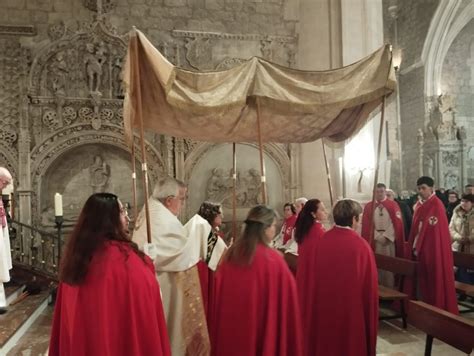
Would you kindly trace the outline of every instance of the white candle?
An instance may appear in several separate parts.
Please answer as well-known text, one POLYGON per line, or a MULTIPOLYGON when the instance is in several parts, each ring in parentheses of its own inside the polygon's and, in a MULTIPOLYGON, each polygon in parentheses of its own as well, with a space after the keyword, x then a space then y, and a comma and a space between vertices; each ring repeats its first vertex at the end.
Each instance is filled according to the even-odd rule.
POLYGON ((56 193, 54 199, 55 216, 63 216, 63 210, 62 195, 58 193, 56 193))

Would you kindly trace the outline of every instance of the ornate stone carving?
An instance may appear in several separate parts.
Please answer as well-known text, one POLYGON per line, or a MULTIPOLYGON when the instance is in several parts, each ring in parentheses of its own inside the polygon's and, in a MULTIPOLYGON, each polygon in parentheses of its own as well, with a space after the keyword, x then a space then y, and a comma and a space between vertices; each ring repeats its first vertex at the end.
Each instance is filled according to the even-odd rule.
POLYGON ((455 173, 451 172, 448 172, 444 174, 444 187, 447 189, 456 189, 458 186, 459 182, 459 178, 455 173))
POLYGON ((206 70, 214 69, 212 57, 212 50, 213 44, 211 39, 209 38, 196 37, 196 38, 189 39, 185 45, 186 50, 186 58, 191 66, 196 69, 201 70, 206 70))
POLYGON ((63 21, 59 21, 59 22, 52 24, 48 27, 48 36, 52 41, 56 41, 62 38, 66 34, 67 30, 65 23, 63 21))
POLYGON ((244 60, 246 59, 237 58, 233 58, 227 57, 219 63, 215 69, 218 70, 224 70, 232 68, 241 64, 246 61, 244 60))
POLYGON ((90 184, 94 193, 99 192, 105 192, 106 190, 110 175, 110 167, 103 159, 100 155, 95 155, 93 163, 89 168, 90 184))
MULTIPOLYGON (((185 58, 190 67, 201 70, 221 70, 230 68, 253 56, 262 56, 266 59, 287 66, 294 66, 296 54, 297 37, 248 34, 238 34, 192 31, 185 31, 173 30, 172 34, 175 38, 184 39, 185 58)), ((158 47, 169 60, 170 55, 166 52, 169 47, 158 47)), ((179 48, 179 44, 174 44, 177 52, 179 48)))
POLYGON ((87 52, 84 57, 84 62, 87 75, 88 88, 91 94, 94 93, 100 93, 101 84, 103 73, 102 67, 106 60, 104 43, 95 44, 91 43, 87 43, 86 48, 87 52))
MULTIPOLYGON (((241 171, 237 171, 236 185, 237 203, 237 207, 251 207, 260 203, 261 203, 261 177, 257 170, 252 168, 246 171, 244 176, 242 176, 241 171)), ((211 175, 207 183, 206 192, 206 199, 212 201, 221 203, 227 207, 231 207, 232 205, 233 183, 232 172, 224 172, 224 170, 220 168, 215 168, 211 171, 211 175)))
POLYGON ((117 3, 116 0, 83 0, 83 3, 86 8, 90 10, 101 14, 109 12, 116 7, 117 3))
POLYGON ((457 167, 459 163, 458 154, 455 152, 442 152, 442 161, 445 166, 452 167, 457 167))
POLYGON ((434 175, 434 162, 433 158, 429 155, 425 155, 424 157, 423 164, 423 174, 426 176, 433 177, 434 175))

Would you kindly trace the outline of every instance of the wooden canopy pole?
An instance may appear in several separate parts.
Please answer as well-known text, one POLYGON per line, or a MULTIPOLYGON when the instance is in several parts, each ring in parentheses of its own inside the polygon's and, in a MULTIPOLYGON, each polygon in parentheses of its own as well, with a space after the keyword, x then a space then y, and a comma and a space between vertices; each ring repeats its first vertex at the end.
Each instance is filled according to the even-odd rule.
POLYGON ((232 238, 235 239, 237 234, 236 229, 237 231, 236 224, 236 210, 237 196, 236 192, 237 186, 237 174, 236 167, 237 169, 236 150, 236 145, 235 141, 232 145, 233 149, 233 158, 232 179, 233 183, 232 204, 232 238))
POLYGON ((377 151, 375 171, 374 176, 374 180, 372 196, 372 216, 370 220, 370 226, 369 235, 370 237, 369 242, 372 248, 375 250, 374 235, 374 215, 376 207, 375 204, 375 194, 376 186, 378 182, 378 178, 380 161, 381 149, 382 141, 382 137, 384 125, 385 110, 386 96, 383 97, 381 112, 380 122, 377 151))
POLYGON ((260 106, 259 99, 260 98, 256 97, 257 115, 257 129, 258 135, 259 151, 260 159, 261 177, 262 199, 262 204, 266 205, 266 183, 265 168, 263 152, 263 146, 261 132, 260 110, 260 106))
POLYGON ((331 207, 333 206, 334 202, 333 195, 333 191, 331 178, 329 168, 329 164, 328 162, 326 150, 324 142, 324 138, 322 139, 321 139, 323 151, 324 158, 327 176, 328 184, 330 199, 331 207))
POLYGON ((147 233, 147 242, 151 244, 151 231, 150 216, 148 200, 148 180, 147 171, 146 154, 144 138, 144 132, 142 112, 141 90, 140 75, 139 61, 138 50, 138 35, 135 27, 134 26, 133 39, 132 38, 135 52, 134 65, 134 78, 135 78, 133 87, 136 91, 135 95, 136 99, 136 118, 138 118, 140 129, 140 138, 142 158, 142 172, 145 206, 145 214, 147 233))
POLYGON ((133 131, 132 134, 132 146, 131 150, 132 170, 132 186, 133 208, 133 214, 132 221, 135 223, 138 216, 137 199, 137 194, 136 190, 137 190, 136 176, 136 172, 135 151, 135 145, 133 131))

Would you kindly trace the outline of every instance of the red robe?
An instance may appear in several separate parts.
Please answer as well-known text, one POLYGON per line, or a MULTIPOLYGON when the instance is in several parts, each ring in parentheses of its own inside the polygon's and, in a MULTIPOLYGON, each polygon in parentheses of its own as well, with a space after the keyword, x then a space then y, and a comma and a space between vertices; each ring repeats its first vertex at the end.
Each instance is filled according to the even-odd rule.
POLYGON ((411 251, 407 251, 407 254, 414 255, 413 259, 418 261, 418 265, 417 276, 421 298, 424 302, 458 315, 458 309, 454 281, 453 260, 453 256, 451 248, 452 241, 449 231, 447 218, 444 205, 434 194, 428 200, 423 203, 419 202, 415 205, 415 209, 412 227, 410 235, 409 244, 416 252, 415 256, 411 251), (415 246, 414 244, 416 235, 418 235, 415 246), (420 221, 422 223, 421 230, 419 230, 420 221))
POLYGON ((88 356, 92 355, 111 356, 166 356, 171 354, 160 293, 152 262, 147 258, 146 264, 137 256, 129 246, 119 242, 108 242, 92 258, 85 280, 79 286, 73 286, 60 282, 56 302, 49 351, 49 356, 88 356))
MULTIPOLYGON (((387 199, 382 200, 384 201, 376 202, 375 206, 381 205, 388 211, 392 224, 394 228, 395 238, 395 249, 396 257, 405 258, 405 239, 403 222, 402 215, 399 205, 394 201, 387 199)), ((370 231, 370 226, 372 225, 372 230, 375 225, 370 223, 372 218, 374 210, 372 201, 369 201, 364 208, 362 223, 361 235, 369 242, 371 241, 371 234, 373 240, 373 232, 370 231)))
MULTIPOLYGON (((310 328, 313 315, 312 310, 314 301, 307 297, 307 295, 314 295, 315 291, 313 290, 314 284, 312 281, 314 280, 315 262, 316 262, 315 258, 318 244, 323 235, 325 230, 321 223, 315 222, 301 244, 298 244, 298 257, 296 278, 299 300, 302 316, 303 338, 303 342, 307 343, 311 341, 311 334, 312 330, 310 328)), ((305 349, 309 345, 304 345, 305 349)))
POLYGON ((303 306, 302 313, 308 315, 303 326, 306 330, 304 343, 305 347, 304 354, 308 356, 371 356, 376 354, 376 345, 378 321, 378 282, 374 254, 368 243, 353 230, 335 226, 323 235, 318 244, 314 261, 314 267, 312 275, 304 289, 299 291, 301 297, 308 300, 303 306))
POLYGON ((243 266, 225 261, 221 264, 216 274, 216 291, 217 295, 211 328, 211 348, 213 356, 302 356, 300 314, 297 298, 296 286, 294 278, 281 255, 277 252, 266 246, 259 244, 257 248, 251 264, 243 266))
POLYGON ((287 243, 287 241, 291 239, 292 237, 292 232, 297 219, 298 215, 294 214, 288 218, 286 218, 282 227, 283 239, 283 245, 287 243))

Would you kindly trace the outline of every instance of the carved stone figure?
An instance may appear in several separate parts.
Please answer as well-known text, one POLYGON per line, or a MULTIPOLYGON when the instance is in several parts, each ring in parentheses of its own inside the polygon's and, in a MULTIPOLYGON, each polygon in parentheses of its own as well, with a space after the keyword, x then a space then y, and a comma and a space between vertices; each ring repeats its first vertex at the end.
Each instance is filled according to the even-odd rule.
POLYGON ((49 66, 49 88, 52 93, 56 96, 66 96, 66 86, 68 70, 68 65, 64 57, 64 52, 58 52, 55 56, 53 61, 49 66))
POLYGON ((223 169, 219 168, 212 169, 212 175, 208 181, 207 186, 207 199, 211 201, 218 202, 222 202, 225 198, 227 194, 227 190, 228 186, 227 179, 229 178, 224 177, 224 173, 223 169))
POLYGON ((424 156, 423 165, 423 174, 426 176, 433 177, 434 169, 434 161, 432 157, 428 155, 426 155, 424 156))
POLYGON ((94 157, 94 163, 89 167, 90 183, 91 188, 92 186, 93 193, 100 192, 104 192, 107 186, 109 180, 110 174, 110 168, 102 158, 102 157, 98 155, 94 157))
MULTIPOLYGON (((261 203, 261 177, 257 170, 252 168, 248 170, 245 176, 241 178, 240 172, 237 170, 236 177, 236 202, 238 207, 251 207, 257 204, 261 203)), ((227 175, 221 168, 216 168, 212 170, 212 174, 207 184, 206 199, 209 200, 221 203, 225 206, 229 207, 232 206, 233 185, 232 172, 231 169, 227 175)))
POLYGON ((453 167, 457 167, 459 163, 458 157, 457 153, 453 152, 443 152, 442 155, 442 161, 445 166, 453 167))
POLYGON ((450 189, 456 189, 458 186, 458 176, 455 174, 451 172, 447 172, 444 177, 445 188, 450 189))
POLYGON ((112 68, 112 94, 114 98, 123 98, 124 96, 122 84, 122 65, 123 67, 122 58, 118 57, 114 60, 112 68))
POLYGON ((101 85, 102 71, 102 67, 106 59, 105 54, 105 50, 102 45, 101 45, 96 48, 91 42, 86 45, 87 54, 84 56, 84 60, 87 76, 89 92, 94 93, 98 93, 101 85))

